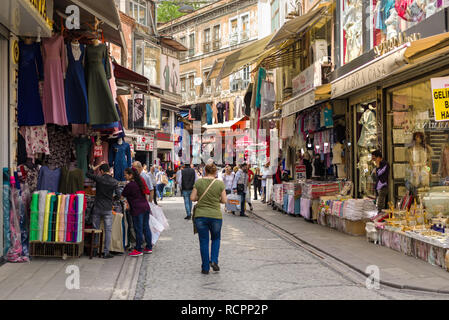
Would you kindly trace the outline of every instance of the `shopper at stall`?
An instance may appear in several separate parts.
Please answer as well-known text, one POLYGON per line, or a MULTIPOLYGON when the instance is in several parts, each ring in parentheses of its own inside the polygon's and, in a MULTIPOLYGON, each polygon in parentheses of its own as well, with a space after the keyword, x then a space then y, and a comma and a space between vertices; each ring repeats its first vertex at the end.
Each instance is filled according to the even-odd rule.
POLYGON ((156 181, 157 195, 161 202, 163 199, 164 191, 165 187, 168 183, 168 179, 166 174, 162 167, 160 165, 157 173, 156 176, 156 181))
POLYGON ((185 219, 187 220, 191 219, 192 207, 191 195, 196 179, 196 171, 187 164, 184 164, 183 169, 181 173, 181 193, 184 199, 185 211, 186 209, 186 215, 185 219))
POLYGON ((382 209, 386 209, 388 189, 389 165, 382 157, 382 153, 379 150, 375 150, 377 151, 372 152, 372 159, 377 167, 373 172, 375 176, 375 183, 377 198, 376 204, 377 204, 378 213, 381 213, 382 209))
POLYGON ((211 266, 214 271, 219 271, 218 261, 221 235, 222 221, 222 215, 220 205, 221 203, 225 204, 227 201, 225 186, 223 182, 215 178, 217 169, 214 163, 205 166, 206 174, 204 178, 198 180, 195 184, 190 197, 191 201, 197 201, 195 213, 194 223, 198 232, 202 262, 202 274, 208 274, 211 266), (209 233, 211 240, 211 248, 209 252, 209 233))
MULTIPOLYGON (((232 187, 235 175, 230 165, 226 165, 225 170, 225 172, 222 177, 222 181, 224 182, 225 186, 225 190, 227 195, 231 193, 232 191, 232 187)), ((235 212, 232 212, 232 214, 235 214, 235 212)))
POLYGON ((150 208, 146 196, 150 193, 143 180, 136 169, 131 168, 127 168, 124 173, 125 177, 128 182, 121 195, 126 198, 130 208, 130 213, 132 217, 134 228, 136 235, 136 248, 128 255, 135 257, 143 255, 143 253, 148 254, 152 253, 152 237, 149 222, 150 208), (143 237, 145 237, 146 246, 142 251, 143 237))
POLYGON ((142 165, 140 161, 135 161, 134 163, 133 161, 132 167, 137 170, 140 175, 143 179, 146 184, 146 185, 150 192, 150 194, 146 196, 146 197, 148 201, 153 202, 154 186, 149 175, 146 173, 145 172, 142 165))
POLYGON ((112 211, 114 194, 120 197, 120 192, 118 186, 118 181, 112 177, 109 166, 106 162, 102 162, 97 166, 93 167, 87 172, 86 176, 96 182, 96 194, 92 214, 92 221, 94 229, 100 229, 100 222, 102 217, 104 221, 105 233, 104 252, 103 257, 106 259, 114 257, 109 252, 111 241, 113 218, 112 211), (99 170, 100 175, 95 175, 94 171, 99 170))
POLYGON ((241 164, 240 168, 236 174, 233 183, 233 192, 238 194, 241 198, 241 209, 240 216, 247 217, 246 213, 245 215, 245 210, 246 194, 248 186, 248 166, 246 163, 242 163, 244 164, 241 164))

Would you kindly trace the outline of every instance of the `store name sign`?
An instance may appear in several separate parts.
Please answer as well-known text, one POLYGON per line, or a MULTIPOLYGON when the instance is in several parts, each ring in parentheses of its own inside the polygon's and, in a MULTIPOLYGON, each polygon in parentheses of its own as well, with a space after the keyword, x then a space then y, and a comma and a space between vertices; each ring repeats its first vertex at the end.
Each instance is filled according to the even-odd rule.
POLYGON ((50 27, 52 27, 52 24, 50 20, 47 16, 47 5, 46 0, 29 0, 29 1, 33 7, 37 10, 39 14, 50 27))
POLYGON ((321 71, 321 65, 318 61, 304 70, 299 75, 292 79, 292 93, 293 95, 297 94, 301 94, 310 90, 322 84, 321 71))
POLYGON ((449 121, 449 77, 442 77, 438 78, 431 78, 431 87, 433 100, 435 119, 436 122, 443 121, 449 121))
POLYGON ((406 36, 404 31, 397 36, 383 42, 377 46, 374 47, 374 52, 377 56, 381 56, 408 42, 412 42, 420 39, 422 34, 418 33, 414 33, 409 36, 406 36))
POLYGON ((386 77, 398 69, 406 64, 406 60, 404 58, 404 53, 408 45, 404 45, 404 46, 388 54, 373 61, 372 63, 365 65, 340 79, 338 79, 331 84, 331 97, 334 98, 338 97, 364 87, 386 77))
POLYGON ((293 98, 288 102, 285 103, 282 108, 282 117, 286 117, 290 115, 303 110, 315 104, 315 91, 313 90, 301 96, 294 98, 293 98))

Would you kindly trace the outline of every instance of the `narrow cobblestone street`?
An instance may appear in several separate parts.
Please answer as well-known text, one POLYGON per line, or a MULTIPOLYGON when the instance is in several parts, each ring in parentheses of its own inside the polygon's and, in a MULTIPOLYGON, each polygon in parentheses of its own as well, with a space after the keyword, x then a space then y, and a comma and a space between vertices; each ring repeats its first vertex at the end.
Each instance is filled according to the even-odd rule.
POLYGON ((219 263, 221 271, 217 273, 211 271, 209 275, 201 275, 201 261, 197 236, 192 233, 192 222, 184 220, 184 207, 181 198, 168 198, 161 203, 170 224, 170 229, 163 232, 152 255, 144 256, 134 299, 189 299, 198 300, 221 299, 242 300, 249 299, 400 299, 447 299, 449 296, 413 291, 402 291, 381 286, 381 290, 370 290, 365 287, 365 278, 328 257, 316 255, 307 249, 294 244, 264 226, 253 216, 246 218, 224 214, 219 263))

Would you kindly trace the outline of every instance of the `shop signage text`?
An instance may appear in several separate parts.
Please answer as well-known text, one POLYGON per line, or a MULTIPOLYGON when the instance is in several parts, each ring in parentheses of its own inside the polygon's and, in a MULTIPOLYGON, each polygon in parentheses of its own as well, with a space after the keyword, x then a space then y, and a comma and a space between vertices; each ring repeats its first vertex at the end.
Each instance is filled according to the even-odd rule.
POLYGON ((376 55, 377 56, 381 56, 404 44, 404 43, 411 42, 415 41, 420 39, 421 36, 420 33, 414 33, 409 36, 405 36, 405 32, 400 32, 399 35, 388 40, 384 41, 380 44, 374 47, 374 51, 376 55))
POLYGON ((304 93, 312 89, 321 85, 322 84, 321 69, 321 63, 317 62, 307 68, 303 71, 297 76, 292 79, 292 95, 300 94, 304 93))
POLYGON ((315 104, 315 91, 313 90, 301 96, 294 98, 293 98, 288 102, 283 105, 282 110, 282 117, 286 117, 290 115, 303 110, 315 104))
POLYGON ((431 78, 431 85, 435 117, 435 121, 449 121, 449 77, 442 77, 438 78, 431 78))
POLYGON ((378 59, 378 60, 371 63, 348 75, 343 78, 332 83, 332 89, 331 94, 332 98, 335 98, 366 86, 384 78, 406 64, 404 57, 404 53, 407 47, 405 44, 404 47, 398 50, 378 59))
POLYGON ((50 27, 52 27, 52 24, 50 20, 47 16, 47 7, 46 0, 29 0, 33 7, 37 10, 39 14, 50 27))

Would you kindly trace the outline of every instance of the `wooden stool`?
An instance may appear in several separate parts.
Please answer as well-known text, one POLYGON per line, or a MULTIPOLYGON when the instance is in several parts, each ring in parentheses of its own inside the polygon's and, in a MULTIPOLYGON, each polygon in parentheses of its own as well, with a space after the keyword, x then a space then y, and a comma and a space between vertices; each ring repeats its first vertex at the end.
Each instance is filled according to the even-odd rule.
POLYGON ((89 259, 92 259, 93 255, 93 252, 94 248, 99 249, 98 256, 101 257, 103 253, 102 254, 103 248, 103 231, 100 229, 85 229, 84 232, 86 234, 90 234, 91 238, 90 245, 87 245, 87 242, 85 242, 86 246, 89 247, 90 247, 89 254, 90 252, 89 259), (99 234, 100 238, 99 246, 97 243, 95 246, 94 241, 94 239, 96 234, 99 234))

